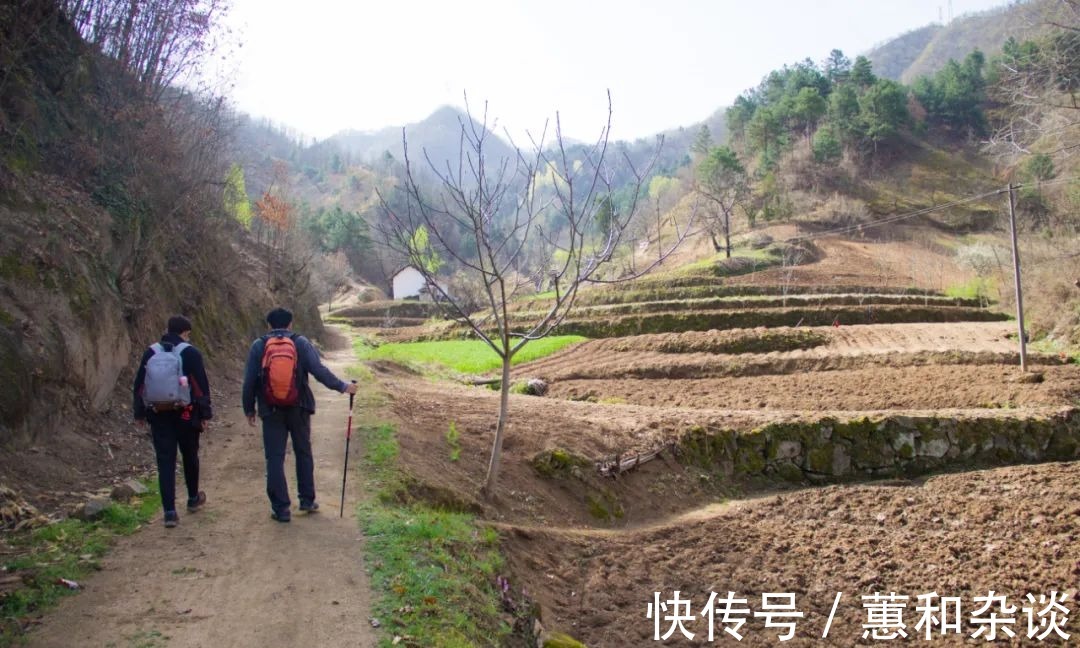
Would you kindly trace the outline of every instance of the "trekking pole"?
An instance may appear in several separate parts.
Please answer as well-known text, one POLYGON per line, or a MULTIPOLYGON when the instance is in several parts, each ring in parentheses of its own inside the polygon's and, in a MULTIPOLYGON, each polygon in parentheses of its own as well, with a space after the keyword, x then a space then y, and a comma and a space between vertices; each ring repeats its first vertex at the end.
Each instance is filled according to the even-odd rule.
MULTIPOLYGON (((349 411, 347 428, 343 476, 341 498, 339 509, 339 518, 343 517, 348 460, 351 435, 353 412, 354 394, 350 394, 349 403, 349 411)), ((355 379, 351 383, 356 384, 355 379)))

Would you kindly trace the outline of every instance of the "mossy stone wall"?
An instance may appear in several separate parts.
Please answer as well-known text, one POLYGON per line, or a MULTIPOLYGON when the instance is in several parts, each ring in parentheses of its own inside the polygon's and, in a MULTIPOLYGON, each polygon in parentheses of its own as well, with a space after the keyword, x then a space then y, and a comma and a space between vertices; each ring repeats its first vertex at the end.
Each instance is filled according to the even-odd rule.
POLYGON ((1080 410, 1071 409, 1048 415, 965 417, 887 415, 843 421, 831 418, 809 421, 774 423, 746 432, 697 426, 687 431, 675 448, 684 462, 719 471, 729 478, 769 477, 790 482, 813 482, 913 476, 949 469, 1075 459, 1080 458, 1080 410))

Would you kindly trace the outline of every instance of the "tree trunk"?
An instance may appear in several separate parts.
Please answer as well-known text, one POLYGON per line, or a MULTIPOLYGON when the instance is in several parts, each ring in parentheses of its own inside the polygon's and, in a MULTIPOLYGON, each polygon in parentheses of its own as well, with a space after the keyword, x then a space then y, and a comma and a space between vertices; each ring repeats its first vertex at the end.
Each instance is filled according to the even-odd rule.
POLYGON ((484 485, 481 490, 483 496, 490 499, 494 494, 494 490, 497 480, 501 457, 502 446, 505 428, 508 417, 508 399, 510 387, 510 376, 511 358, 507 354, 503 359, 499 414, 495 438, 484 485))
POLYGON ((730 221, 729 213, 725 210, 724 217, 724 232, 725 242, 726 258, 730 259, 731 257, 730 221))

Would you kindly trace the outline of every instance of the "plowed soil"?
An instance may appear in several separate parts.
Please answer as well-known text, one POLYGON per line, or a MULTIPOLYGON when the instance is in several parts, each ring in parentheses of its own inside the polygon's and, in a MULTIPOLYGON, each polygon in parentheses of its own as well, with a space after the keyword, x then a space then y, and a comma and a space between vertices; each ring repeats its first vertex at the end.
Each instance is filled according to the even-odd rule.
POLYGON ((1018 368, 997 364, 984 366, 950 365, 891 367, 708 379, 655 379, 574 380, 554 382, 548 397, 605 402, 619 402, 664 407, 689 407, 711 409, 745 409, 764 408, 794 410, 860 410, 966 408, 1018 408, 1069 405, 1080 396, 1080 371, 1070 366, 1038 367, 1045 377, 1044 383, 1024 384, 1016 382, 1018 368))
MULTIPOLYGON (((860 642, 866 617, 860 596, 892 592, 911 596, 906 631, 913 636, 915 596, 929 592, 962 597, 967 616, 974 610, 972 597, 993 590, 1014 597, 1074 589, 1080 570, 1075 483, 1080 483, 1080 463, 1014 467, 879 484, 838 486, 756 495, 724 490, 691 469, 663 457, 617 480, 598 478, 587 465, 577 479, 541 477, 529 462, 544 448, 562 447, 589 456, 662 442, 692 422, 711 420, 738 427, 814 415, 805 411, 744 411, 561 402, 548 398, 513 396, 498 498, 486 503, 475 496, 484 475, 497 411, 497 393, 481 389, 435 384, 393 368, 379 367, 379 376, 398 424, 402 466, 422 483, 416 495, 477 511, 504 535, 515 587, 523 587, 542 605, 544 626, 566 632, 594 647, 664 645, 653 641, 653 623, 644 615, 655 591, 670 597, 675 588, 694 601, 695 617, 711 592, 736 592, 758 611, 762 592, 792 592, 804 616, 790 645, 853 645, 860 642), (590 514, 587 499, 612 492, 625 506, 621 517, 604 520, 590 514), (450 419, 461 433, 461 459, 451 463, 444 435, 450 419), (837 591, 845 593, 827 641, 820 637, 837 591)), ((775 645, 777 630, 766 630, 761 619, 749 619, 743 645, 775 645)), ((1016 410, 944 410, 939 416, 1015 416, 1016 410)), ((702 645, 704 620, 688 626, 702 645)), ((933 639, 947 646, 962 643, 952 635, 933 639)))
MULTIPOLYGON (((926 245, 906 240, 891 240, 883 227, 866 231, 866 238, 852 240, 835 237, 818 238, 813 241, 822 254, 820 260, 806 265, 767 269, 747 276, 740 283, 763 285, 824 285, 828 286, 875 285, 886 287, 905 287, 916 286, 936 290, 942 290, 969 277, 957 267, 953 258, 935 252, 926 245), (884 237, 877 240, 873 236, 884 237)), ((786 227, 777 228, 773 236, 812 236, 813 232, 786 227)), ((918 229, 898 228, 895 232, 900 238, 919 233, 918 229)))
MULTIPOLYGON (((794 593, 796 609, 805 616, 798 622, 792 646, 867 645, 874 642, 861 639, 868 619, 861 596, 894 593, 911 597, 901 615, 910 641, 924 641, 917 630, 916 596, 931 592, 960 598, 964 635, 934 635, 933 645, 960 645, 978 628, 968 621, 976 609, 974 598, 996 591, 1016 607, 1013 645, 1028 645, 1024 595, 1069 592, 1067 607, 1077 614, 1076 584, 1080 571, 1077 488, 1080 478, 1080 462, 1007 468, 933 477, 921 482, 828 487, 738 502, 712 509, 709 513, 641 530, 614 534, 538 528, 504 530, 516 574, 534 586, 549 626, 563 629, 591 647, 707 644, 707 623, 700 615, 711 591, 723 597, 730 591, 747 600, 747 607, 760 612, 762 593, 794 593), (691 602, 694 619, 684 625, 696 637, 692 643, 677 632, 665 643, 654 641, 654 625, 645 612, 656 591, 671 599, 674 589, 691 602), (843 593, 827 639, 821 638, 838 591, 843 593)), ((741 630, 743 646, 777 645, 781 630, 765 628, 763 619, 750 617, 741 630)), ((717 623, 717 645, 738 645, 717 623)), ((1074 636, 1078 629, 1074 619, 1063 629, 1074 636)), ((1055 634, 1046 643, 1060 646, 1055 634)), ((661 635, 671 626, 662 622, 661 635)))
POLYGON ((875 353, 932 351, 999 352, 1016 352, 1015 336, 1016 324, 1005 322, 964 322, 944 324, 927 323, 867 325, 789 329, 750 329, 722 331, 689 332, 673 334, 644 335, 617 340, 598 340, 589 344, 600 349, 616 348, 623 351, 635 350, 646 351, 674 343, 692 343, 727 337, 754 335, 770 331, 807 331, 812 334, 825 336, 827 343, 801 354, 823 356, 875 353))
MULTIPOLYGON (((776 368, 770 373, 784 373, 815 367, 829 368, 828 362, 801 362, 847 358, 858 359, 857 363, 836 363, 848 367, 871 361, 870 355, 887 358, 881 364, 904 365, 902 357, 915 358, 929 354, 975 357, 979 354, 987 354, 988 361, 999 362, 1004 355, 1017 353, 1016 343, 1007 336, 1015 331, 1014 324, 998 322, 962 322, 945 324, 924 323, 912 324, 890 324, 792 329, 771 329, 777 331, 806 331, 826 337, 827 343, 812 348, 761 354, 719 355, 708 353, 671 354, 657 349, 706 347, 712 340, 727 340, 753 331, 712 331, 649 335, 589 341, 543 359, 515 368, 515 376, 533 376, 555 381, 572 379, 654 375, 677 375, 681 377, 708 377, 710 366, 730 367, 735 364, 763 363, 776 368)), ((729 376, 731 369, 718 369, 714 373, 729 376)))

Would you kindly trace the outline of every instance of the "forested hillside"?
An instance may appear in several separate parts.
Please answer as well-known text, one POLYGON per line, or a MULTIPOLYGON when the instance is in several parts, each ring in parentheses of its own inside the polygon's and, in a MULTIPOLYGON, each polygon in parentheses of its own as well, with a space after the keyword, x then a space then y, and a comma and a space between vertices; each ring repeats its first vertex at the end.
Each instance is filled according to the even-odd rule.
POLYGON ((793 219, 841 226, 845 232, 882 236, 889 228, 871 232, 864 225, 902 221, 931 224, 951 235, 944 240, 962 263, 979 274, 980 289, 1008 305, 1014 298, 1009 286, 1007 205, 1000 188, 1010 182, 1017 184, 1016 209, 1023 256, 1030 266, 1024 281, 1030 296, 1026 317, 1037 335, 1047 335, 1059 341, 1080 339, 1080 298, 1072 285, 1077 278, 1056 271, 1076 258, 1078 222, 1074 216, 1080 187, 1073 149, 1080 137, 1074 100, 1080 18, 1074 6, 1060 4, 1058 13, 1044 16, 1033 40, 1006 39, 992 47, 993 55, 974 49, 905 84, 877 75, 869 57, 860 56, 851 61, 836 49, 819 65, 808 59, 769 73, 759 86, 738 97, 726 115, 732 138, 727 146, 698 148, 697 189, 715 206, 708 218, 715 238, 738 224, 793 219))
POLYGON ((128 381, 144 345, 158 339, 170 314, 185 313, 194 323, 193 340, 221 371, 237 364, 247 340, 263 329, 262 316, 274 303, 291 304, 305 329, 316 335, 321 328, 301 265, 267 227, 232 218, 222 197, 231 162, 233 118, 220 98, 179 88, 173 82, 198 62, 220 6, 212 2, 181 7, 163 3, 143 8, 113 3, 35 0, 0 5, 0 151, 0 223, 0 366, 6 387, 0 396, 0 439, 5 457, 33 445, 40 450, 33 461, 4 458, 4 472, 19 476, 29 488, 48 478, 52 489, 75 486, 87 477, 126 471, 146 459, 147 449, 130 422, 128 381))

